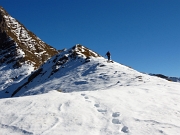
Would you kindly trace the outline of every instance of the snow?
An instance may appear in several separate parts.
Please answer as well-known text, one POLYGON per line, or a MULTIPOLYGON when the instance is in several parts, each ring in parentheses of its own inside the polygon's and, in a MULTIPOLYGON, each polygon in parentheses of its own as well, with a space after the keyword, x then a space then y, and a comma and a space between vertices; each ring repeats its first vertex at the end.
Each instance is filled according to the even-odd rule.
POLYGON ((61 93, 57 91, 52 91, 46 94, 23 97, 8 99, 1 99, 0 104, 1 108, 0 112, 1 116, 0 123, 0 130, 2 135, 9 134, 38 134, 47 135, 51 134, 56 135, 63 134, 73 135, 75 134, 82 135, 86 134, 91 135, 118 135, 123 134, 142 135, 146 134, 151 135, 165 134, 174 135, 178 135, 180 132, 180 108, 178 108, 179 99, 176 94, 171 94, 171 91, 180 94, 179 92, 171 87, 170 90, 162 88, 154 90, 153 87, 146 90, 142 88, 134 88, 134 85, 129 87, 121 87, 102 90, 65 93, 61 93))
MULTIPOLYGON (((128 67, 115 62, 113 63, 109 63, 105 62, 108 61, 102 57, 94 58, 92 57, 90 62, 84 63, 84 58, 79 58, 75 60, 71 59, 70 58, 68 62, 63 65, 53 65, 53 58, 45 64, 42 66, 43 72, 30 83, 18 93, 15 95, 17 96, 32 95, 38 94, 42 94, 52 90, 60 90, 64 92, 83 91, 87 91, 100 90, 117 86, 146 86, 152 83, 156 83, 156 81, 163 81, 167 82, 167 81, 141 73, 132 69, 128 67), (52 74, 54 70, 58 70, 57 72, 52 75, 52 74)), ((66 54, 62 54, 56 59, 59 63, 58 59, 68 55, 64 52, 66 54)), ((67 52, 69 52, 68 49, 67 52)))
POLYGON ((18 49, 17 52, 18 54, 16 58, 19 58, 24 57, 25 54, 22 49, 18 49))
MULTIPOLYGON (((12 94, 8 91, 14 90, 12 89, 15 89, 15 85, 17 84, 27 77, 34 69, 34 67, 30 65, 26 64, 24 64, 19 68, 15 69, 13 68, 13 64, 7 64, 9 65, 4 65, 0 66, 0 98, 9 97, 9 94, 12 94), (8 92, 7 94, 6 92, 5 94, 4 92, 5 88, 8 92)), ((21 54, 19 55, 24 55, 22 54, 24 53, 20 52, 21 54)))
MULTIPOLYGON (((16 95, 22 97, 8 98, 0 99, 0 134, 3 135, 82 135, 161 135, 180 135, 180 97, 180 83, 170 82, 166 80, 156 77, 141 73, 135 70, 115 62, 113 63, 107 63, 105 59, 101 57, 97 58, 91 58, 91 61, 86 63, 81 58, 73 60, 71 59, 62 66, 59 66, 57 72, 51 75, 53 62, 53 61, 56 56, 49 60, 41 67, 44 72, 38 76, 30 83, 26 87, 19 91, 16 95)), ((57 59, 61 57, 67 53, 65 51, 64 54, 59 55, 57 59)))

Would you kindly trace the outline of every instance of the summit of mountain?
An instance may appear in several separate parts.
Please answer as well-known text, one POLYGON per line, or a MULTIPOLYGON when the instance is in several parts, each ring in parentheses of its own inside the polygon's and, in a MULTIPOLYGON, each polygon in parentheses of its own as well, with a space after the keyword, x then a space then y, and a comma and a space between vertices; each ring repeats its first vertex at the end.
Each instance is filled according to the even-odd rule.
MULTIPOLYGON (((66 72, 70 72, 70 71, 75 69, 79 66, 84 65, 89 62, 93 59, 104 58, 97 53, 91 50, 86 47, 79 44, 77 44, 69 49, 60 50, 59 54, 58 54, 54 56, 43 64, 40 68, 33 72, 25 79, 17 85, 17 89, 14 90, 14 85, 13 87, 9 87, 8 91, 13 95, 10 96, 14 96, 20 91, 27 90, 28 87, 28 89, 32 86, 30 85, 35 85, 32 87, 36 87, 37 83, 40 85, 50 80, 56 76, 56 77, 60 79, 63 75, 66 72)), ((92 66, 94 65, 90 65, 88 66, 92 66)), ((59 87, 58 85, 56 88, 59 87)))
POLYGON ((0 7, 0 79, 1 77, 0 86, 0 92, 4 90, 7 94, 8 92, 6 89, 13 84, 19 83, 22 80, 33 71, 39 68, 43 63, 56 54, 58 54, 58 51, 49 45, 44 42, 17 20, 8 14, 6 10, 2 7, 0 7))

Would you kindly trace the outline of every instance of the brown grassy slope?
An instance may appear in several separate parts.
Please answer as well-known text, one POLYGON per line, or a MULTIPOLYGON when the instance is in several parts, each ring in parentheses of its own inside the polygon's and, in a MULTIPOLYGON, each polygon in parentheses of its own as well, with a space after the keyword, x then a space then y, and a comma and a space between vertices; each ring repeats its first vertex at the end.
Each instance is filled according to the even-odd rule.
POLYGON ((17 44, 20 49, 22 49, 25 54, 24 58, 22 58, 26 61, 29 61, 30 63, 34 63, 35 68, 37 68, 41 66, 47 59, 58 53, 58 51, 49 45, 40 40, 36 35, 24 27, 21 23, 16 20, 15 20, 18 24, 20 27, 20 32, 19 36, 18 34, 14 32, 17 28, 17 26, 10 22, 12 20, 3 17, 6 16, 4 15, 9 16, 9 15, 1 6, 0 8, 0 48, 1 50, 10 47, 14 46, 16 49, 15 43, 17 44), (24 37, 22 31, 25 31, 27 36, 28 37, 24 37), (12 39, 10 44, 7 42, 10 37, 12 39), (29 46, 31 45, 31 46, 33 45, 35 49, 33 49, 29 46), (43 52, 45 53, 42 53, 43 52), (41 55, 38 55, 39 54, 41 55))

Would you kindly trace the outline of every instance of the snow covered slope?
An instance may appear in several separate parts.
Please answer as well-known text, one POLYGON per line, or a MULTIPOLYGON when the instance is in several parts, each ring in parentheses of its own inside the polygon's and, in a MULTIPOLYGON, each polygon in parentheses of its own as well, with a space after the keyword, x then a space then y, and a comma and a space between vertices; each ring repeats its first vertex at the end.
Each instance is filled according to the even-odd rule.
POLYGON ((12 96, 16 96, 33 95, 46 93, 52 90, 56 90, 64 92, 84 91, 88 91, 101 90, 121 86, 119 87, 128 86, 142 86, 146 87, 148 85, 157 83, 157 81, 164 81, 168 83, 168 81, 160 79, 162 78, 153 77, 149 75, 141 73, 135 70, 128 67, 115 62, 111 63, 107 62, 107 60, 91 50, 79 44, 71 48, 62 52, 50 59, 35 72, 28 77, 20 83, 18 88, 12 94, 12 96))
MULTIPOLYGON (((107 63, 101 58, 98 59, 100 65, 104 63, 104 66, 95 66, 91 68, 89 64, 91 63, 96 64, 95 58, 91 62, 76 66, 76 69, 69 71, 69 74, 62 75, 63 79, 58 79, 56 75, 52 81, 49 80, 45 83, 39 85, 40 94, 44 89, 57 86, 59 82, 64 89, 61 89, 68 93, 64 93, 51 89, 48 93, 44 94, 4 99, 0 99, 0 134, 3 135, 80 135, 180 135, 180 105, 179 107, 180 100, 180 84, 167 81, 156 77, 152 77, 148 75, 144 75, 126 67, 116 63, 107 63), (71 89, 69 88, 72 86, 76 86, 71 89), (66 91, 75 91, 69 93, 66 91)), ((30 91, 37 93, 38 89, 34 89, 20 94, 31 94, 30 91)))
POLYGON ((24 79, 18 84, 19 86, 13 93, 9 93, 15 98, 8 98, 0 99, 0 134, 3 135, 84 135, 166 135, 180 135, 180 97, 180 84, 178 83, 172 82, 156 77, 141 73, 128 67, 115 62, 111 63, 107 62, 107 60, 91 50, 81 45, 77 45, 62 52, 48 60, 47 62, 25 79, 24 79))
POLYGON ((142 84, 149 81, 150 76, 140 73, 128 67, 122 65, 116 62, 112 63, 107 62, 107 60, 91 50, 79 44, 57 55, 50 59, 35 72, 28 77, 20 83, 18 88, 12 94, 12 96, 32 95, 46 93, 52 90, 59 90, 63 92, 82 91, 87 90, 89 91, 101 89, 105 89, 108 87, 119 86, 124 86, 132 84, 133 85, 138 85, 135 83, 142 84))
POLYGON ((0 8, 0 98, 3 97, 8 97, 10 93, 8 92, 10 91, 9 86, 15 87, 14 86, 13 84, 17 84, 21 81, 35 69, 39 68, 45 61, 54 55, 58 53, 54 48, 48 45, 41 40, 34 34, 25 28, 22 24, 12 17, 1 7, 0 8))

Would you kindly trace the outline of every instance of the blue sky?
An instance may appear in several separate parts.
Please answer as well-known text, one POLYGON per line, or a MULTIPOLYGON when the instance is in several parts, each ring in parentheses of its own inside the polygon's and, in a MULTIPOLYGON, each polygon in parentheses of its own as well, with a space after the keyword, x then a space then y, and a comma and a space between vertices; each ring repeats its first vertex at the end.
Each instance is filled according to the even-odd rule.
POLYGON ((19 21, 27 28, 34 33, 44 41, 57 49, 69 48, 78 43, 83 45, 93 50, 103 56, 108 50, 111 52, 113 60, 125 65, 129 66, 141 72, 150 73, 160 73, 166 75, 180 77, 180 4, 180 0, 8 0, 1 0, 0 3, 10 15, 19 21))

